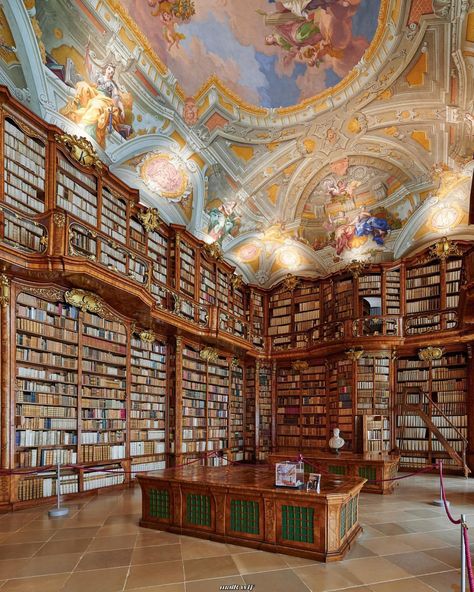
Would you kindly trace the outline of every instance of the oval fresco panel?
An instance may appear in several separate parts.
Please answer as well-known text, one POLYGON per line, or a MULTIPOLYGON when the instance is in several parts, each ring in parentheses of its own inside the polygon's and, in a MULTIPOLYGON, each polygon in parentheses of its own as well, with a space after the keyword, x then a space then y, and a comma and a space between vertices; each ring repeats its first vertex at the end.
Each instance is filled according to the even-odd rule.
POLYGON ((148 39, 155 52, 176 77, 188 96, 195 95, 210 76, 217 75, 225 86, 247 103, 269 108, 291 106, 334 86, 344 78, 359 61, 370 44, 377 30, 381 0, 122 0, 123 5, 148 39))

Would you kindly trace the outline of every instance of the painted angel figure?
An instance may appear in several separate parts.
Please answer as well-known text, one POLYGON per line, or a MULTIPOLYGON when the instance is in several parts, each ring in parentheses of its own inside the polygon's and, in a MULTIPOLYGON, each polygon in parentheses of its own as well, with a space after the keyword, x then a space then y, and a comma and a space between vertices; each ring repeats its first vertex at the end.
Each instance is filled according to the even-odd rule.
POLYGON ((89 81, 84 80, 77 83, 75 89, 75 94, 60 111, 65 116, 82 127, 101 147, 105 148, 106 133, 115 129, 124 137, 128 137, 132 127, 126 124, 131 120, 131 110, 132 102, 131 95, 125 92, 114 79, 117 69, 116 63, 108 59, 101 63, 95 60, 88 43, 86 48, 85 63, 89 81))
POLYGON ((348 182, 341 179, 336 182, 333 180, 331 180, 327 187, 328 192, 331 197, 331 201, 339 201, 347 199, 354 199, 355 189, 362 183, 358 182, 360 181, 352 180, 348 182))

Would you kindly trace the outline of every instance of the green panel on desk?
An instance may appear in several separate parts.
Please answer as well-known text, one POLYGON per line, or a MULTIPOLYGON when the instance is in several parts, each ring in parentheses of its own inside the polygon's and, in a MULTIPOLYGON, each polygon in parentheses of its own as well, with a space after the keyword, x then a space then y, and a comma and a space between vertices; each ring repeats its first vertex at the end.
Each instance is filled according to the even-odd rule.
POLYGON ((376 468, 372 466, 360 466, 358 470, 358 473, 360 477, 368 479, 370 481, 375 481, 376 479, 376 468))
POLYGON ((149 512, 150 516, 157 518, 170 518, 170 505, 169 494, 168 490, 149 489, 149 512))
POLYGON ((282 538, 285 540, 309 543, 314 543, 314 538, 313 524, 314 520, 314 509, 312 508, 301 507, 282 505, 282 538))
POLYGON ((340 520, 340 537, 341 539, 345 536, 346 532, 346 522, 347 508, 347 504, 345 504, 341 507, 340 520))
POLYGON ((259 506, 258 502, 245 500, 231 500, 230 509, 230 521, 231 531, 240 532, 251 534, 259 534, 259 506))
POLYGON ((193 524, 201 526, 211 526, 211 509, 210 498, 208 495, 194 494, 187 493, 186 498, 186 519, 189 524, 193 524))
POLYGON ((340 475, 346 475, 347 473, 347 467, 343 465, 328 465, 328 472, 333 474, 340 475))

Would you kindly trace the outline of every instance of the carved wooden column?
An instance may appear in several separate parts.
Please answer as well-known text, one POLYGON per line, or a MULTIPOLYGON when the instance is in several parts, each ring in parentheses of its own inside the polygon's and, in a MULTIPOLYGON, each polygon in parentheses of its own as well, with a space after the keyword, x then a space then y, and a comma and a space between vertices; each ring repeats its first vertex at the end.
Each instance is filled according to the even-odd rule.
MULTIPOLYGON (((11 376, 11 344, 12 340, 11 323, 11 306, 15 306, 11 298, 11 289, 10 278, 4 274, 0 274, 0 338, 1 342, 0 389, 0 409, 1 413, 0 434, 0 466, 3 470, 11 468, 11 443, 10 439, 11 419, 11 395, 12 391, 11 376)), ((10 478, 5 476, 0 478, 0 503, 9 501, 10 495, 10 478)))
POLYGON ((175 383, 175 453, 176 465, 181 464, 182 460, 182 380, 183 350, 183 344, 182 337, 177 336, 176 339, 176 349, 175 358, 176 366, 175 383))

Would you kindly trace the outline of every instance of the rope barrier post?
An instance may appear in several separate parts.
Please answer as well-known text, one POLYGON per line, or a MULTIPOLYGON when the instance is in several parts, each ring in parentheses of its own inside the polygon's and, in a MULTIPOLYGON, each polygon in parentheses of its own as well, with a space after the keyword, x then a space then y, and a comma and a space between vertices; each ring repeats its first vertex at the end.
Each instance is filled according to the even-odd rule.
POLYGON ((69 509, 66 507, 61 507, 60 499, 61 479, 61 472, 60 463, 58 460, 57 467, 56 491, 57 493, 57 504, 56 508, 49 510, 48 515, 51 517, 58 517, 65 516, 69 513, 69 509))
MULTIPOLYGON (((450 506, 450 502, 448 500, 444 500, 442 495, 441 488, 440 490, 440 495, 439 499, 435 500, 433 500, 432 505, 439 507, 444 507, 444 506, 448 507, 450 506)), ((443 465, 443 461, 439 459, 439 462, 440 474, 442 474, 443 465)))
POLYGON ((460 592, 466 592, 466 552, 464 534, 464 530, 466 526, 466 515, 461 513, 461 525, 460 523, 461 529, 460 528, 461 536, 461 583, 460 592))

